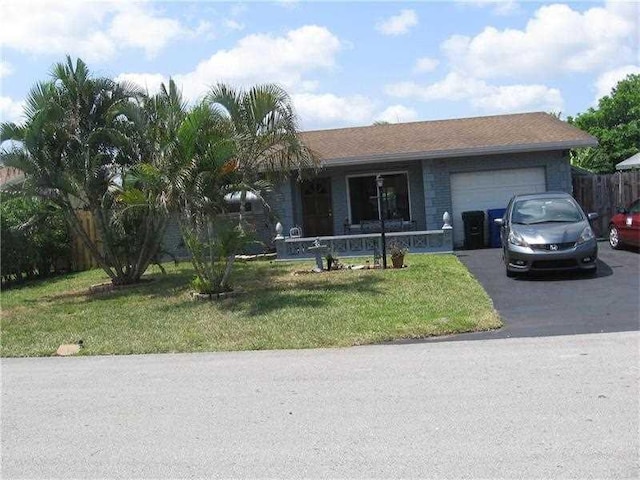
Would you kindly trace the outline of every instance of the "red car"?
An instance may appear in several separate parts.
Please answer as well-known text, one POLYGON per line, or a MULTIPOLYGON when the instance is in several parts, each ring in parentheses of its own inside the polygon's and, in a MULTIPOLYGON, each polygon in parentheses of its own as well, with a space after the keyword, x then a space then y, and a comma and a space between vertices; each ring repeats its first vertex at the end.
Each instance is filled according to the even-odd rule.
POLYGON ((612 248, 616 249, 624 245, 640 247, 640 199, 638 199, 627 208, 620 209, 616 215, 612 217, 609 226, 609 242, 612 248))

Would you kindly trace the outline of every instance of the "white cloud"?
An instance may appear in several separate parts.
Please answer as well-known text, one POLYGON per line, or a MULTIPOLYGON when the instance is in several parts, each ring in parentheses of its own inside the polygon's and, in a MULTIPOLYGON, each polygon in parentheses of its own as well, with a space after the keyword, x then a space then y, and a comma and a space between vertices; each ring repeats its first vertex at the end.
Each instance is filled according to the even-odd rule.
POLYGON ((418 24, 418 17, 414 10, 406 9, 402 9, 399 14, 391 17, 381 22, 376 25, 376 30, 385 35, 397 36, 408 33, 410 29, 418 24))
POLYGON ((244 29, 245 28, 244 24, 232 19, 228 19, 224 21, 224 26, 230 30, 239 31, 244 29))
POLYGON ((472 6, 477 7, 491 7, 493 12, 497 15, 504 16, 509 15, 519 10, 519 5, 517 1, 511 0, 458 0, 460 4, 472 6))
POLYGON ((338 127, 370 125, 377 121, 382 121, 393 123, 414 121, 418 119, 418 113, 413 109, 397 104, 388 107, 382 111, 378 111, 379 106, 377 102, 366 96, 359 95, 341 96, 330 93, 314 94, 310 93, 292 94, 293 103, 304 130, 323 128, 334 128, 338 127))
POLYGON ((203 22, 193 30, 171 18, 163 16, 151 2, 141 2, 135 3, 122 1, 102 2, 88 2, 69 0, 23 0, 3 3, 2 16, 2 29, 0 29, 0 46, 31 54, 63 54, 68 53, 79 56, 88 61, 103 61, 113 57, 122 48, 140 48, 150 57, 157 55, 168 43, 182 36, 191 37, 198 33, 202 34, 203 22))
POLYGON ((420 85, 414 82, 403 82, 386 86, 386 91, 389 95, 401 98, 415 98, 425 102, 444 100, 449 101, 467 101, 473 108, 489 113, 506 113, 536 110, 553 111, 561 111, 564 103, 560 90, 542 85, 531 84, 525 85, 511 85, 501 86, 491 85, 482 80, 468 77, 452 72, 441 81, 426 85, 420 85))
POLYGON ((40 54, 73 52, 81 55, 89 60, 111 56, 115 50, 113 42, 95 28, 103 23, 109 9, 108 4, 65 1, 28 1, 3 3, 3 25, 0 31, 0 45, 28 53, 40 54))
POLYGON ((9 63, 5 61, 0 61, 0 78, 2 78, 6 77, 10 75, 14 72, 13 68, 10 63, 9 63))
POLYGON ((16 101, 9 97, 5 96, 0 96, 0 121, 5 122, 18 122, 23 118, 24 101, 16 101))
POLYGON ((469 99, 486 90, 486 83, 476 79, 463 77, 455 73, 449 73, 443 80, 431 84, 423 85, 408 81, 389 85, 384 89, 389 95, 400 98, 416 98, 422 101, 427 102, 439 100, 448 100, 457 101, 469 99))
POLYGON ((300 0, 275 0, 275 5, 288 9, 297 9, 300 4, 300 0))
MULTIPOLYGON (((282 86, 290 93, 308 93, 318 89, 318 81, 306 78, 307 74, 314 71, 330 69, 335 66, 335 57, 342 47, 341 41, 326 28, 311 25, 292 30, 279 37, 267 34, 253 34, 243 38, 231 49, 218 51, 208 59, 200 62, 192 72, 174 74, 173 78, 187 99, 195 101, 205 95, 211 86, 220 82, 229 83, 237 87, 246 87, 262 83, 276 83, 282 86)), ((167 76, 160 73, 143 73, 127 72, 121 74, 116 78, 134 82, 154 92, 161 82, 167 82, 167 76)))
POLYGON ((587 72, 597 71, 635 61, 638 50, 638 7, 620 6, 614 3, 580 12, 567 5, 555 4, 540 7, 522 30, 508 28, 500 30, 490 26, 474 37, 455 35, 446 40, 441 46, 446 55, 453 70, 479 78, 544 78, 560 73, 587 72), (629 14, 635 8, 636 15, 629 14))
POLYGON ((169 79, 161 74, 150 74, 124 73, 115 77, 115 80, 119 82, 128 82, 136 84, 144 89, 150 94, 155 94, 159 92, 161 83, 168 84, 169 79))
POLYGON ((108 32, 109 36, 114 40, 117 45, 143 49, 148 57, 154 57, 171 41, 179 36, 187 34, 189 31, 174 19, 157 16, 138 4, 130 3, 113 17, 108 32))
POLYGON ((202 96, 214 83, 225 82, 241 87, 262 83, 277 83, 289 91, 307 91, 315 89, 318 84, 305 78, 306 74, 313 71, 331 69, 335 64, 335 57, 342 47, 341 41, 326 28, 312 25, 289 31, 286 35, 277 37, 269 34, 254 34, 244 37, 231 49, 218 51, 208 59, 199 63, 193 71, 183 74, 178 74, 173 77, 187 98, 194 100, 202 96))
POLYGON ((301 93, 292 95, 293 103, 304 129, 337 126, 342 126, 346 124, 359 125, 371 123, 374 116, 375 107, 373 102, 369 98, 359 95, 343 97, 328 93, 322 94, 301 93))
POLYGON ((563 99, 559 90, 554 88, 550 88, 544 85, 508 85, 506 86, 487 86, 487 91, 476 98, 471 98, 471 104, 475 107, 486 112, 506 113, 536 110, 557 112, 563 110, 563 99))
POLYGON ((383 121, 391 123, 401 123, 416 121, 419 117, 418 113, 413 109, 400 105, 392 105, 375 116, 374 120, 379 121, 383 121))
POLYGON ((598 77, 595 83, 596 91, 596 95, 594 99, 594 105, 597 105, 599 99, 606 95, 610 95, 612 90, 620 80, 623 80, 627 75, 634 74, 640 74, 640 66, 636 65, 627 65, 605 72, 598 77))
POLYGON ((422 57, 417 60, 413 70, 416 73, 425 73, 434 71, 436 69, 440 62, 436 59, 428 57, 422 57))

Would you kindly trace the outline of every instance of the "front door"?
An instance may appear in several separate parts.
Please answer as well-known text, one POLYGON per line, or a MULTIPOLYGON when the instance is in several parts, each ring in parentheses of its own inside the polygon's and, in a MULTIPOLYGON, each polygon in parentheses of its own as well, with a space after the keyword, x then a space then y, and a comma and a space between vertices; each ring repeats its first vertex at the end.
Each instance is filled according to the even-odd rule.
POLYGON ((333 224, 331 198, 331 184, 329 178, 317 178, 315 179, 306 180, 301 183, 302 210, 303 218, 303 234, 305 237, 328 236, 333 235, 333 224))

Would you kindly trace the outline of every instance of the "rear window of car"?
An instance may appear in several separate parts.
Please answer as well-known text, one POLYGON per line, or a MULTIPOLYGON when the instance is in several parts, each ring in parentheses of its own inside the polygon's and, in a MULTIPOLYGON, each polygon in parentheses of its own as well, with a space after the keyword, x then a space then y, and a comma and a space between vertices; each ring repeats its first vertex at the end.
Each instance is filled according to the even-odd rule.
POLYGON ((512 223, 527 224, 527 225, 539 223, 554 222, 576 222, 584 220, 584 216, 577 205, 572 199, 566 198, 542 198, 540 199, 525 199, 516 201, 513 208, 512 217, 512 223))

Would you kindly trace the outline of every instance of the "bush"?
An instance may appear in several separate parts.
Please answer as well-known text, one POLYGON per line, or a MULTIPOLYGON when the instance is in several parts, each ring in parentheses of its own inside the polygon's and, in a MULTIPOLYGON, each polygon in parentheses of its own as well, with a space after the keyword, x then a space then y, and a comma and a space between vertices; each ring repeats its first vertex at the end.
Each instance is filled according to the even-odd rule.
POLYGON ((69 269, 70 261, 70 239, 67 227, 61 212, 50 204, 42 200, 32 198, 3 195, 2 201, 0 205, 0 273, 3 285, 39 277, 43 277, 69 269))

